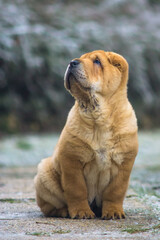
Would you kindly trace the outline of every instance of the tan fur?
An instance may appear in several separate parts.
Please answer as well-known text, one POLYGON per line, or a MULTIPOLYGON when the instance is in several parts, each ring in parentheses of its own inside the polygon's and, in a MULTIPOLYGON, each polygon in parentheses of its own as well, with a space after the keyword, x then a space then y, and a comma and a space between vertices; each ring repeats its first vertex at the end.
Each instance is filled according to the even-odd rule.
POLYGON ((128 185, 130 175, 134 161, 138 151, 137 130, 137 123, 134 111, 127 98, 128 64, 123 57, 115 53, 98 50, 82 55, 78 60, 79 64, 71 70, 71 63, 67 68, 65 76, 65 86, 75 98, 75 104, 72 108, 68 116, 66 124, 62 132, 54 153, 51 157, 45 159, 39 164, 37 176, 35 178, 35 183, 37 198, 37 203, 46 216, 55 216, 77 218, 93 218, 95 215, 90 206, 95 203, 97 208, 101 208, 101 215, 103 219, 113 219, 124 218, 123 202, 128 185), (100 64, 95 63, 95 59, 99 59, 100 64))

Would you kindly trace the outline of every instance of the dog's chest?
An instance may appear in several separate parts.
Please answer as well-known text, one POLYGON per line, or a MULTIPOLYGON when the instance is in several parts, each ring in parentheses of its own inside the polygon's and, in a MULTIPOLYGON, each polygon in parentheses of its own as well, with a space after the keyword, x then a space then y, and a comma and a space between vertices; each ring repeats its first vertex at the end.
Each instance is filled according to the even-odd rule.
POLYGON ((92 158, 92 161, 87 162, 84 168, 84 174, 86 182, 88 193, 88 200, 91 204, 95 198, 97 206, 100 206, 102 201, 102 194, 104 190, 108 185, 111 179, 112 177, 112 179, 116 176, 118 172, 118 168, 117 165, 120 165, 123 161, 123 155, 120 149, 116 147, 113 136, 111 132, 98 132, 96 136, 96 134, 94 134, 94 139, 93 137, 90 145, 94 153, 94 158, 92 158))
POLYGON ((101 148, 95 151, 95 158, 97 165, 97 167, 100 171, 107 168, 110 168, 111 160, 110 162, 109 155, 107 153, 107 148, 101 148))
POLYGON ((101 201, 102 193, 104 189, 108 184, 110 180, 110 173, 111 163, 109 147, 109 141, 111 134, 107 132, 107 133, 103 132, 99 133, 98 131, 97 136, 95 133, 94 135, 94 139, 93 137, 90 145, 94 153, 94 160, 91 160, 93 161, 87 163, 84 169, 84 174, 88 191, 88 199, 90 203, 95 199, 96 199, 97 205, 101 205, 101 201))
POLYGON ((110 167, 109 150, 109 145, 111 136, 111 132, 109 132, 97 131, 94 135, 94 137, 92 141, 91 142, 91 146, 93 150, 98 169, 101 170, 105 168, 105 169, 110 167))
POLYGON ((109 165, 108 161, 106 161, 104 154, 100 153, 98 153, 96 159, 86 164, 85 168, 84 169, 84 174, 86 182, 88 193, 88 200, 91 204, 94 199, 95 199, 98 206, 102 205, 101 204, 102 193, 105 188, 108 184, 110 180, 110 169, 111 168, 105 167, 109 165))

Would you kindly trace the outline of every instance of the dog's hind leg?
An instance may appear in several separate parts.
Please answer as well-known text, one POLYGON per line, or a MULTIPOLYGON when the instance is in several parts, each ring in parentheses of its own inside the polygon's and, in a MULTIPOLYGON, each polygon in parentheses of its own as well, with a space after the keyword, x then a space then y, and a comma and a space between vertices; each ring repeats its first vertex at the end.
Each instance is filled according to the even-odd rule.
POLYGON ((47 202, 37 195, 36 199, 37 201, 38 206, 40 206, 41 210, 46 217, 61 217, 65 218, 69 216, 68 211, 68 210, 67 206, 61 207, 63 208, 58 209, 53 205, 47 202))
POLYGON ((67 217, 68 215, 68 210, 64 197, 63 191, 60 182, 60 178, 58 174, 54 168, 50 157, 46 159, 42 160, 38 167, 38 172, 34 180, 36 191, 36 197, 37 203, 41 210, 44 214, 46 216, 63 217, 67 217))

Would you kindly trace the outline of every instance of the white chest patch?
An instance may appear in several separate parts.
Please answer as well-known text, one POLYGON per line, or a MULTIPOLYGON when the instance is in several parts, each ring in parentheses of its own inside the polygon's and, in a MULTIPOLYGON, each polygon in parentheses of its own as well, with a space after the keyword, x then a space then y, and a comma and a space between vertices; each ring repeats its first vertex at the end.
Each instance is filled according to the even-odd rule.
POLYGON ((89 203, 92 203, 95 198, 97 206, 101 206, 102 202, 102 194, 104 190, 108 185, 110 181, 111 175, 111 166, 112 162, 111 161, 111 152, 107 150, 107 144, 106 144, 111 138, 112 134, 113 133, 104 131, 100 130, 102 131, 95 131, 94 133, 94 137, 93 139, 93 134, 89 135, 87 135, 89 140, 89 144, 93 150, 94 152, 94 158, 95 159, 90 162, 86 163, 86 164, 84 168, 84 175, 86 183, 88 194, 88 199, 89 203))
POLYGON ((109 168, 110 168, 111 164, 111 162, 108 156, 107 157, 107 152, 105 148, 101 148, 101 149, 95 151, 96 153, 96 159, 97 165, 99 169, 99 170, 103 170, 109 168))
POLYGON ((108 184, 110 180, 110 172, 111 162, 108 156, 107 157, 107 153, 106 149, 102 148, 103 149, 97 150, 95 151, 95 155, 96 157, 94 161, 87 163, 84 169, 84 174, 86 182, 88 193, 88 199, 91 204, 94 199, 95 199, 98 207, 99 206, 101 205, 102 197, 102 193, 105 188, 108 184))

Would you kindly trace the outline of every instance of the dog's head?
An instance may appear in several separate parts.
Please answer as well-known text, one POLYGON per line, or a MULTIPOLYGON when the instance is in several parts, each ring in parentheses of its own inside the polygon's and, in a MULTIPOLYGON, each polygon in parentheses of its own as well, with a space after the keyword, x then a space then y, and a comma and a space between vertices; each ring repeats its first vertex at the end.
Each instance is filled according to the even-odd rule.
POLYGON ((128 65, 126 60, 121 56, 113 52, 106 52, 101 50, 97 50, 83 55, 79 58, 77 58, 71 61, 66 70, 64 80, 66 89, 78 100, 88 99, 88 96, 93 96, 99 95, 107 97, 112 95, 120 88, 126 88, 128 77, 128 65))

